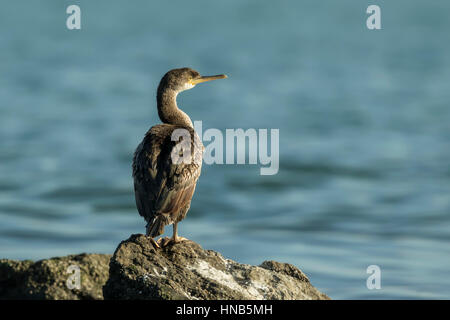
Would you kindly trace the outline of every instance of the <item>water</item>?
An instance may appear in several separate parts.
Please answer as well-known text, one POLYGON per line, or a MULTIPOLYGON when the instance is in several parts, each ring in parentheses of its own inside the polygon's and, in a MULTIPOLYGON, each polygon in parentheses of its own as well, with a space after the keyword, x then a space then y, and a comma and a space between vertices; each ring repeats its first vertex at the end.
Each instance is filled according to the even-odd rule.
POLYGON ((135 209, 131 175, 131 155, 148 128, 159 121, 155 108, 155 90, 161 76, 172 67, 190 66, 205 74, 227 73, 230 79, 202 85, 179 96, 179 104, 195 120, 203 120, 203 128, 280 128, 280 172, 274 176, 259 176, 259 166, 205 166, 188 217, 179 225, 181 234, 238 261, 255 265, 269 259, 293 263, 308 274, 314 285, 335 299, 450 298, 450 281, 447 275, 450 263, 450 110, 449 1, 376 1, 382 10, 382 31, 368 31, 365 24, 367 1, 284 1, 264 4, 259 1, 196 2, 172 1, 165 3, 110 1, 75 1, 31 3, 22 0, 1 3, 0 21, 0 258, 37 259, 82 252, 112 253, 119 242, 133 233, 143 233, 145 224, 135 209), (82 31, 70 31, 65 28, 66 6, 78 3, 82 11, 82 31), (377 264, 382 270, 382 290, 366 289, 367 266, 377 264))

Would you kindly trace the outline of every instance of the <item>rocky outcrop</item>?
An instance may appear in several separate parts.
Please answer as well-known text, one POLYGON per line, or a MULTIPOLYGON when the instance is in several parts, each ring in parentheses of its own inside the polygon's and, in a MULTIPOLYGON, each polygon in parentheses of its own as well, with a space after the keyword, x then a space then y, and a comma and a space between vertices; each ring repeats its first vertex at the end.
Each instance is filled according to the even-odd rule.
POLYGON ((23 261, 8 260, 4 259, 0 260, 0 299, 30 299, 53 300, 70 300, 103 299, 102 288, 107 280, 109 272, 109 264, 111 255, 93 254, 80 254, 42 260, 35 262, 29 260, 23 261), (79 275, 80 282, 75 279, 79 275))
POLYGON ((82 254, 48 259, 35 262, 31 261, 0 260, 0 299, 84 300, 89 299, 162 299, 166 300, 183 299, 256 299, 260 300, 289 299, 330 299, 325 295, 314 288, 305 274, 293 265, 268 260, 257 266, 243 264, 227 259, 215 251, 202 249, 200 245, 191 241, 187 241, 155 250, 145 235, 132 235, 129 239, 120 243, 113 256, 100 254, 82 254))
POLYGON ((312 286, 306 275, 293 265, 271 261, 265 261, 259 266, 253 266, 239 263, 225 258, 215 251, 202 249, 200 245, 191 241, 187 241, 161 249, 155 250, 146 236, 142 235, 133 235, 127 240, 122 242, 115 251, 110 263, 110 276, 103 290, 105 299, 162 299, 166 300, 183 299, 256 299, 260 300, 311 299, 330 299, 312 286))

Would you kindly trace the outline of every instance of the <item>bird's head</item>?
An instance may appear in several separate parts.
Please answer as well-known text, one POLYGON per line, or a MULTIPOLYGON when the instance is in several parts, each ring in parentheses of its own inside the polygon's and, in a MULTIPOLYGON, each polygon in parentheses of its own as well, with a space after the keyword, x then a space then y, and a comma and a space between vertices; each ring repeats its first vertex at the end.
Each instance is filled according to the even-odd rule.
POLYGON ((167 72, 162 78, 158 88, 158 92, 162 89, 171 89, 178 93, 185 90, 192 89, 196 84, 204 82, 214 80, 227 78, 225 74, 210 76, 201 76, 200 73, 190 68, 182 68, 178 69, 174 69, 167 72))

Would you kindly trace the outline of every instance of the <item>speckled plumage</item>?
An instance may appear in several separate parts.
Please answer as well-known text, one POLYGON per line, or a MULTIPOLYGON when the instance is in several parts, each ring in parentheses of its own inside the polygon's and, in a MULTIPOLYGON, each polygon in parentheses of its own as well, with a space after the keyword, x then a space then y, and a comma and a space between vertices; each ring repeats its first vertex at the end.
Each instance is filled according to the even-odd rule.
POLYGON ((133 172, 136 202, 139 213, 147 222, 147 234, 153 237, 162 234, 166 225, 182 221, 190 207, 191 199, 194 193, 196 184, 201 172, 202 156, 204 148, 193 128, 167 124, 161 124, 152 127, 135 151, 133 162, 133 172), (189 130, 191 138, 191 150, 192 160, 190 164, 181 163, 176 165, 171 158, 171 152, 177 142, 171 140, 172 131, 179 128, 189 130))

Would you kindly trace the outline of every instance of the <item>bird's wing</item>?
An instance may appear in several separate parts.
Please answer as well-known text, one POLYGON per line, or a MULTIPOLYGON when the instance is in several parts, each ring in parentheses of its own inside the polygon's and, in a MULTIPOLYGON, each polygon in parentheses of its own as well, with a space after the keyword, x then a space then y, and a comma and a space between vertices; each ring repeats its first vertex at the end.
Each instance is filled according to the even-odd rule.
POLYGON ((191 149, 192 161, 189 163, 175 163, 172 159, 172 152, 178 143, 171 140, 172 132, 179 127, 168 125, 159 125, 151 128, 146 135, 142 142, 136 150, 133 161, 133 173, 135 189, 136 202, 139 213, 148 221, 152 221, 157 215, 166 220, 164 224, 174 223, 178 220, 178 215, 182 209, 189 205, 194 192, 196 183, 201 171, 202 157, 204 148, 200 140, 193 129, 188 128, 191 138, 191 149))

